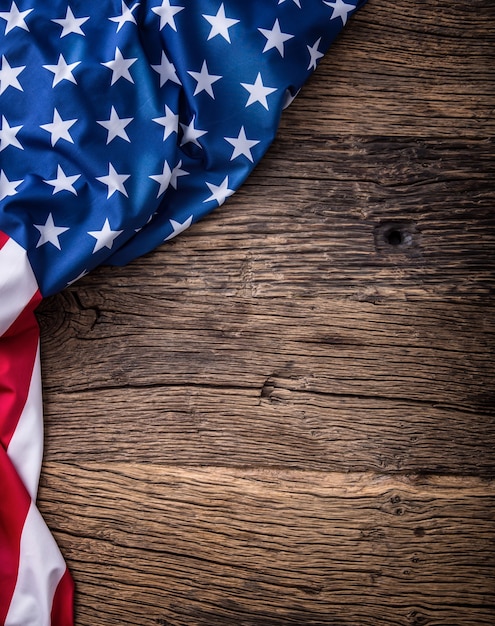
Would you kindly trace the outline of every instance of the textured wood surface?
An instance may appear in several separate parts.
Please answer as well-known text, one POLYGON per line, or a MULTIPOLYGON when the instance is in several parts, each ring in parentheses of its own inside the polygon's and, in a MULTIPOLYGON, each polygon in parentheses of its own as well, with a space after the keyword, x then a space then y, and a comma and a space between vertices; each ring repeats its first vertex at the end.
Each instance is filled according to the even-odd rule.
POLYGON ((474 478, 396 477, 374 474, 292 471, 285 469, 168 468, 162 465, 96 462, 69 466, 59 463, 47 463, 44 480, 58 482, 58 494, 47 503, 46 511, 60 530, 57 535, 78 574, 83 590, 78 604, 82 624, 267 624, 391 624, 493 624, 493 613, 488 601, 493 590, 493 502, 485 497, 494 484, 474 478), (81 529, 75 537, 64 529, 68 519, 81 529))
POLYGON ((46 415, 46 450, 39 505, 67 558, 77 583, 76 625, 223 626, 334 625, 475 626, 495 623, 494 485, 495 473, 495 233, 494 188, 495 4, 494 0, 368 1, 284 116, 275 144, 243 188, 212 215, 160 249, 125 268, 101 268, 40 308, 46 415))

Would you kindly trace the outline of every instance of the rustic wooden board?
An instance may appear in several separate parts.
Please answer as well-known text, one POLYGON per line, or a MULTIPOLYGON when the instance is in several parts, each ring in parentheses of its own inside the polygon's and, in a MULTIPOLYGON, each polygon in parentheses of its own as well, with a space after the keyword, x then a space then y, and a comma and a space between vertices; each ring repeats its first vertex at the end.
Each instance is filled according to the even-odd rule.
MULTIPOLYGON (((407 2, 388 0, 369 0, 368 4, 353 17, 352 24, 344 33, 302 93, 302 98, 293 104, 299 123, 308 128, 321 129, 323 125, 342 136, 353 135, 443 137, 468 137, 493 136, 495 123, 493 112, 495 90, 493 68, 495 5, 493 0, 415 0, 407 2)), ((291 132, 294 118, 289 115, 282 122, 284 132, 291 132)))
POLYGON ((46 420, 46 455, 39 503, 65 554, 78 584, 76 626, 125 624, 159 626, 408 625, 476 626, 495 623, 494 497, 495 439, 495 232, 494 191, 495 1, 436 0, 402 3, 372 0, 355 18, 282 119, 278 139, 250 179, 224 206, 180 237, 125 268, 101 268, 40 308, 46 420))
POLYGON ((484 317, 480 307, 418 302, 374 305, 367 302, 327 301, 316 298, 298 300, 221 298, 209 297, 208 302, 165 300, 166 295, 106 289, 80 292, 80 299, 92 298, 92 308, 80 309, 71 293, 64 295, 63 304, 73 306, 53 312, 67 315, 45 344, 52 352, 53 365, 44 372, 47 389, 46 417, 50 432, 46 449, 47 459, 78 460, 98 459, 102 453, 115 461, 131 458, 145 462, 286 465, 304 468, 439 471, 491 474, 495 467, 493 403, 495 372, 491 369, 495 332, 495 319, 484 317), (485 329, 473 336, 472 327, 485 329), (63 445, 67 438, 76 445, 63 445))
MULTIPOLYGON (((154 290, 162 297, 204 300, 204 295, 218 291, 220 296, 275 297, 299 297, 346 298, 371 301, 449 298, 472 299, 479 295, 486 299, 492 293, 495 264, 495 217, 493 209, 494 149, 493 139, 457 141, 396 138, 331 137, 320 133, 298 137, 296 132, 294 137, 277 139, 272 150, 240 191, 223 206, 179 238, 123 270, 103 269, 80 284, 91 285, 92 293, 109 286, 139 292, 154 290), (392 245, 386 240, 390 230, 401 231, 403 239, 400 245, 392 245)), ((91 306, 79 284, 71 292, 82 293, 82 307, 91 306)))
POLYGON ((90 463, 84 465, 49 463, 45 468, 42 498, 44 515, 58 529, 57 538, 64 546, 81 588, 78 610, 81 623, 193 626, 199 624, 231 625, 328 624, 374 626, 378 623, 399 626, 435 624, 489 625, 493 624, 494 500, 486 495, 495 485, 475 479, 409 477, 395 478, 373 474, 292 472, 286 470, 178 469, 159 465, 90 463), (476 535, 471 534, 476 519, 476 535))

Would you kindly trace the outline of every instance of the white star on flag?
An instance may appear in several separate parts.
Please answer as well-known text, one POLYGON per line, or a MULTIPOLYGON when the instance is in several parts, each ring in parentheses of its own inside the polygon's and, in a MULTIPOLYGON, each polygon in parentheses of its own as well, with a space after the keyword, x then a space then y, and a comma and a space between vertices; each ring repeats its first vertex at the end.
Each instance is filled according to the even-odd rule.
MULTIPOLYGON (((300 0, 293 0, 294 3, 300 8, 301 8, 300 0)), ((280 5, 281 4, 286 1, 284 0, 279 0, 278 4, 280 5)))
POLYGON ((164 51, 162 51, 161 59, 161 63, 158 65, 151 65, 152 69, 157 72, 160 76, 160 88, 169 80, 179 85, 182 84, 180 80, 177 75, 176 69, 173 63, 169 61, 164 51))
POLYGON ((214 100, 214 95, 212 85, 214 83, 222 78, 222 76, 209 74, 206 61, 204 59, 202 67, 200 72, 188 71, 188 73, 197 83, 195 90, 193 94, 195 96, 205 90, 214 100))
POLYGON ((164 126, 164 131, 163 142, 173 133, 178 133, 179 115, 174 113, 166 104, 165 106, 165 116, 157 118, 154 118, 151 120, 163 126, 164 126))
POLYGON ((120 78, 123 78, 134 84, 134 81, 130 73, 129 68, 139 59, 135 58, 131 58, 125 59, 117 46, 115 52, 115 57, 112 61, 100 63, 112 71, 112 76, 111 85, 115 84, 120 78))
POLYGON ((52 19, 51 21, 58 24, 62 27, 62 31, 60 35, 60 39, 70 34, 77 34, 85 37, 85 34, 81 28, 81 26, 91 18, 85 17, 76 18, 73 13, 70 7, 68 7, 66 13, 66 17, 58 19, 52 19))
POLYGON ((180 123, 183 133, 183 135, 180 146, 184 145, 191 142, 201 148, 202 148, 201 144, 198 141, 199 138, 206 134, 209 132, 195 128, 194 124, 196 116, 194 116, 188 126, 187 124, 180 123))
POLYGON ((71 143, 75 143, 69 133, 69 129, 78 121, 77 119, 67 120, 63 120, 59 114, 57 109, 54 109, 53 123, 43 125, 39 126, 51 134, 51 144, 53 148, 59 139, 63 139, 71 143))
POLYGON ((115 169, 111 163, 109 163, 109 171, 108 175, 95 178, 99 181, 108 186, 107 199, 111 197, 116 191, 122 194, 126 197, 128 197, 128 194, 125 188, 124 183, 130 176, 125 174, 119 174, 115 169))
POLYGON ((15 181, 9 181, 4 171, 0 169, 0 201, 9 196, 13 196, 17 194, 17 188, 20 184, 24 182, 24 179, 15 181))
POLYGON ((40 233, 40 237, 36 246, 37 248, 49 242, 59 250, 61 250, 61 246, 59 240, 60 235, 69 230, 69 227, 61 227, 55 226, 52 214, 50 212, 44 225, 40 225, 32 224, 40 233))
POLYGON ((103 226, 101 230, 97 231, 87 231, 87 233, 96 239, 96 242, 93 250, 93 254, 105 247, 111 249, 113 245, 114 241, 123 231, 121 230, 117 230, 115 231, 111 229, 108 218, 106 218, 103 226))
POLYGON ((178 13, 182 11, 186 7, 176 6, 172 6, 169 0, 163 0, 162 4, 158 6, 152 8, 152 11, 160 17, 160 31, 168 24, 173 30, 177 32, 177 28, 175 22, 174 16, 178 13))
POLYGON ((264 86, 262 80, 261 73, 258 73, 255 83, 251 84, 245 83, 240 83, 250 94, 245 106, 246 107, 258 102, 267 110, 269 110, 267 100, 267 96, 276 91, 278 89, 264 86))
POLYGON ((2 64, 0 70, 0 95, 10 86, 23 92, 23 89, 18 80, 17 77, 25 68, 26 66, 11 67, 9 63, 4 55, 2 55, 2 64))
POLYGON ((182 164, 182 160, 179 160, 178 164, 176 165, 172 171, 170 181, 170 185, 175 189, 177 189, 177 182, 178 178, 184 176, 189 175, 189 172, 185 170, 181 169, 182 164))
POLYGON ((207 40, 209 40, 220 34, 228 43, 231 43, 229 32, 229 29, 241 20, 231 18, 227 18, 225 12, 224 5, 223 2, 220 6, 216 15, 201 15, 211 24, 211 29, 207 40))
POLYGON ((331 20, 340 17, 342 21, 343 25, 345 25, 347 21, 347 17, 350 12, 356 9, 356 6, 343 2, 343 0, 335 0, 331 2, 325 1, 323 3, 333 9, 332 15, 330 18, 331 20))
POLYGON ((25 22, 25 17, 31 13, 34 9, 30 9, 20 12, 15 2, 12 2, 11 6, 10 11, 4 11, 0 12, 0 19, 6 20, 5 35, 9 33, 12 30, 17 27, 27 31, 29 31, 29 29, 25 22))
POLYGON ((126 22, 130 22, 136 25, 136 20, 132 12, 139 6, 139 3, 135 3, 130 9, 125 3, 124 0, 121 0, 121 9, 122 13, 118 16, 108 18, 109 20, 117 23, 118 24, 116 32, 119 32, 126 22))
POLYGON ((114 106, 111 107, 110 119, 106 121, 97 121, 97 123, 104 127, 108 132, 106 144, 108 145, 111 141, 117 137, 121 138, 128 142, 131 142, 125 130, 126 126, 132 122, 134 118, 119 118, 114 106))
POLYGON ((45 183, 53 186, 53 190, 52 195, 62 191, 68 191, 72 193, 77 196, 77 192, 72 184, 79 179, 81 175, 77 175, 67 176, 59 164, 57 167, 57 178, 50 180, 44 180, 45 183))
POLYGON ((211 183, 207 182, 206 183, 211 193, 211 195, 202 202, 205 203, 211 201, 216 201, 219 207, 225 202, 226 198, 233 194, 234 190, 228 188, 228 177, 227 175, 219 186, 215 185, 211 183))
POLYGON ((191 226, 193 218, 193 214, 182 223, 172 219, 169 220, 171 227, 172 225, 173 232, 164 239, 164 241, 168 241, 168 240, 172 239, 178 235, 183 232, 191 226))
POLYGON ((307 48, 310 55, 310 61, 307 69, 312 70, 316 69, 317 61, 325 55, 318 50, 321 41, 321 37, 311 46, 307 45, 307 48))
POLYGON ((276 19, 273 26, 272 30, 266 29, 258 28, 258 30, 267 40, 267 41, 263 50, 263 53, 275 47, 283 58, 284 55, 284 43, 294 37, 294 35, 286 33, 281 32, 278 18, 276 19))
POLYGON ((43 65, 43 67, 54 74, 52 88, 62 81, 67 80, 77 85, 77 82, 72 73, 72 71, 82 62, 75 62, 68 65, 62 54, 60 54, 58 61, 56 65, 43 65))
POLYGON ((160 186, 157 194, 157 198, 165 192, 169 185, 171 178, 172 172, 169 165, 165 159, 162 173, 157 175, 151 175, 148 177, 159 183, 160 186))
POLYGON ((11 127, 8 122, 6 118, 2 115, 2 127, 0 130, 0 152, 7 148, 9 146, 13 146, 22 150, 23 150, 23 147, 15 135, 24 127, 22 125, 11 127))
POLYGON ((230 159, 231 161, 238 157, 242 155, 246 156, 253 163, 253 157, 250 149, 261 142, 258 140, 253 140, 247 139, 245 132, 244 126, 241 126, 238 137, 236 138, 232 138, 224 137, 224 139, 234 147, 232 154, 230 159))

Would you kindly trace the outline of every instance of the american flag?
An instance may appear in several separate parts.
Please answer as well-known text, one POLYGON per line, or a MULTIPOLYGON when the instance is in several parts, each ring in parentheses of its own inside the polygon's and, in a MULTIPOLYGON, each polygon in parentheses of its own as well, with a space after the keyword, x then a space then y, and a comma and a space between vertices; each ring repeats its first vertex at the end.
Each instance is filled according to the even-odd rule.
POLYGON ((42 404, 38 328, 34 312, 42 298, 65 288, 102 263, 123 264, 174 237, 224 201, 240 186, 273 141, 282 110, 289 105, 351 15, 366 0, 102 0, 0 0, 0 561, 0 625, 72 625, 73 582, 59 550, 37 508, 36 499, 42 452, 42 404))

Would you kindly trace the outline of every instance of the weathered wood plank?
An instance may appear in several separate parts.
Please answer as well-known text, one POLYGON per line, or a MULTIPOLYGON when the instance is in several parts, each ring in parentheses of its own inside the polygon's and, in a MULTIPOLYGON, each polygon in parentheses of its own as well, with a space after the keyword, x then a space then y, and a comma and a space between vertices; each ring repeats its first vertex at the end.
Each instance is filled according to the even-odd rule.
POLYGON ((436 299, 488 298, 495 292, 495 222, 494 205, 495 152, 492 140, 464 141, 434 141, 394 138, 340 138, 312 135, 299 140, 279 138, 268 156, 241 190, 222 207, 177 239, 120 272, 103 268, 90 283, 98 289, 101 284, 138 289, 161 289, 174 298, 186 292, 192 299, 217 290, 223 296, 241 294, 256 297, 312 297, 381 300, 436 299), (395 246, 386 238, 392 229, 401 233, 402 242, 395 246))
POLYGON ((41 510, 57 531, 57 537, 79 582, 78 625, 84 626, 120 624, 161 625, 250 625, 313 624, 417 626, 421 625, 480 626, 494 623, 495 559, 493 538, 494 484, 476 479, 417 476, 394 478, 372 475, 226 469, 185 469, 100 462, 83 466, 48 463, 45 468, 41 493, 41 510))
POLYGON ((298 148, 282 139, 237 199, 175 241, 123 270, 103 269, 44 306, 41 315, 46 366, 48 454, 58 459, 93 458, 103 449, 114 459, 124 459, 136 443, 126 435, 147 423, 133 453, 146 462, 156 455, 165 462, 264 464, 283 463, 306 468, 363 469, 489 473, 494 469, 494 347, 495 228, 493 212, 493 148, 490 142, 310 137, 298 148), (79 423, 89 419, 95 431, 89 447, 79 423), (391 227, 404 236, 399 246, 386 241, 391 227), (65 446, 66 437, 81 445, 65 446))
POLYGON ((438 471, 487 474, 495 469, 494 369, 495 321, 482 308, 438 303, 389 303, 382 307, 365 302, 277 299, 208 298, 201 302, 186 298, 166 300, 166 284, 155 294, 112 289, 78 290, 78 301, 69 292, 56 300, 44 337, 45 370, 47 441, 47 458, 69 460, 96 459, 103 453, 110 459, 123 460, 130 457, 144 461, 249 465, 286 464, 302 468, 373 469, 383 471, 438 471))
POLYGON ((283 132, 291 132, 295 125, 305 129, 318 131, 323 126, 332 134, 383 135, 446 137, 470 137, 493 136, 495 125, 493 106, 495 91, 495 43, 493 26, 495 22, 495 2, 491 0, 442 0, 407 2, 392 2, 388 0, 371 0, 353 18, 351 24, 321 63, 315 75, 304 88, 282 121, 283 132))

